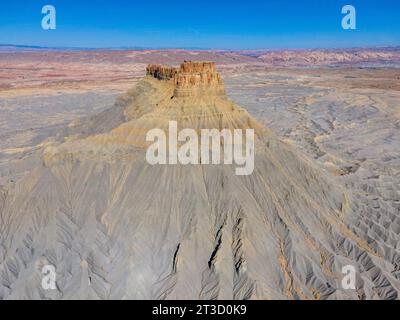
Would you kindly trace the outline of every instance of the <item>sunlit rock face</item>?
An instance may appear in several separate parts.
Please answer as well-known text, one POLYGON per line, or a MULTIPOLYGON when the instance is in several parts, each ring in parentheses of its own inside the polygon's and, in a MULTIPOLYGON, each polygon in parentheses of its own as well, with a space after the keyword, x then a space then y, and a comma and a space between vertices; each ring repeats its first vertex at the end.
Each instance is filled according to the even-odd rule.
POLYGON ((193 62, 189 61, 181 64, 179 71, 175 74, 174 80, 176 87, 174 93, 175 96, 189 96, 206 94, 207 95, 224 95, 225 91, 222 79, 220 75, 216 70, 214 62, 193 62))
POLYGON ((161 65, 153 64, 149 64, 146 69, 148 75, 160 80, 166 80, 173 79, 175 85, 174 96, 191 96, 207 94, 208 95, 224 95, 225 93, 224 85, 220 74, 216 71, 215 62, 189 61, 185 61, 177 68, 161 65))

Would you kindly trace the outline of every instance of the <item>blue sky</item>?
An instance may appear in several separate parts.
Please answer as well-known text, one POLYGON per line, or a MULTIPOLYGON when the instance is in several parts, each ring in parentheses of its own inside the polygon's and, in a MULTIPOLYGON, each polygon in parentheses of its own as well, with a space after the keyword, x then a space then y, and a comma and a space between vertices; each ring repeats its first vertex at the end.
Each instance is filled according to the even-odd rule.
POLYGON ((251 49, 341 47, 380 46, 400 45, 400 0, 350 0, 346 1, 330 0, 270 0, 214 1, 204 0, 190 1, 166 0, 162 1, 154 0, 130 1, 114 0, 110 1, 100 0, 82 1, 68 0, 2 0, 0 6, 0 43, 48 46, 89 47, 116 47, 125 46, 177 48, 190 47, 217 49, 251 49), (357 10, 357 30, 343 30, 341 26, 341 7, 346 4, 352 4, 357 10), (42 14, 40 9, 47 4, 54 5, 57 11, 57 30, 46 30, 41 29, 42 14))

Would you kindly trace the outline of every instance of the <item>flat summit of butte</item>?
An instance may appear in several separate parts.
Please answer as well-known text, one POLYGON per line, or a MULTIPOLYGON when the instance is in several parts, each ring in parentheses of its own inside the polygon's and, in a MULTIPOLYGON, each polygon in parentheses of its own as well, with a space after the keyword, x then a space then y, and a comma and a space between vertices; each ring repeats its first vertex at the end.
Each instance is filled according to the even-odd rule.
POLYGON ((371 239, 368 229, 359 223, 356 213, 368 209, 360 206, 353 194, 321 168, 281 141, 226 96, 222 79, 212 62, 185 62, 178 68, 155 65, 147 66, 147 75, 125 94, 118 98, 114 106, 98 115, 75 121, 45 146, 42 164, 33 165, 29 173, 17 182, 0 190, 0 298, 118 299, 397 299, 400 289, 399 272, 400 258, 389 238, 371 239), (255 168, 250 176, 236 176, 233 165, 149 165, 144 156, 148 144, 145 140, 146 133, 153 128, 167 129, 170 120, 176 121, 179 128, 255 129, 255 168), (47 264, 55 265, 57 275, 57 289, 48 291, 41 288, 41 267, 47 264), (342 285, 342 267, 353 265, 357 271, 357 281, 355 290, 345 290, 342 285))

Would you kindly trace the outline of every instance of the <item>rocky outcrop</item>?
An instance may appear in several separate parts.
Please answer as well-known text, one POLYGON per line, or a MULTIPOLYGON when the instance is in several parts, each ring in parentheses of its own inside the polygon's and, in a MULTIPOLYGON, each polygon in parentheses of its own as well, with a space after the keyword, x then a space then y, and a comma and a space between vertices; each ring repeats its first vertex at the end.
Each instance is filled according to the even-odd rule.
POLYGON ((173 79, 175 84, 174 96, 196 96, 205 94, 210 95, 224 95, 225 91, 223 81, 220 75, 216 70, 215 64, 214 62, 192 61, 184 61, 181 65, 179 69, 167 66, 157 65, 151 64, 147 66, 147 74, 161 80, 166 80, 173 79))
POLYGON ((146 74, 158 79, 163 80, 168 80, 174 78, 175 75, 178 71, 178 69, 172 67, 155 64, 149 64, 146 69, 146 74))
POLYGON ((185 61, 181 66, 178 73, 176 74, 174 79, 175 83, 175 87, 174 96, 189 96, 205 94, 212 95, 221 95, 225 94, 223 82, 221 76, 216 70, 214 62, 199 62, 185 61))

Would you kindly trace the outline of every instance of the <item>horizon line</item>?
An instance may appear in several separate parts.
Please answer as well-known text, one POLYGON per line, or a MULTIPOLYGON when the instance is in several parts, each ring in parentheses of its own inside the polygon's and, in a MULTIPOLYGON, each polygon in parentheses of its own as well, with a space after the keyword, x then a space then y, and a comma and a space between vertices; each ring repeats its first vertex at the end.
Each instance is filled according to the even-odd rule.
POLYGON ((201 51, 230 51, 234 52, 247 51, 251 52, 260 51, 291 51, 302 50, 306 51, 311 50, 338 50, 383 49, 400 49, 400 44, 396 45, 378 45, 374 46, 372 45, 349 47, 307 47, 285 48, 275 48, 271 47, 269 48, 245 49, 214 48, 192 47, 156 47, 134 46, 121 46, 99 47, 62 46, 47 46, 23 44, 0 43, 0 47, 12 47, 24 49, 53 50, 65 50, 88 51, 104 50, 115 51, 124 51, 135 50, 139 51, 146 50, 154 51, 161 50, 171 50, 194 51, 196 50, 201 51))

